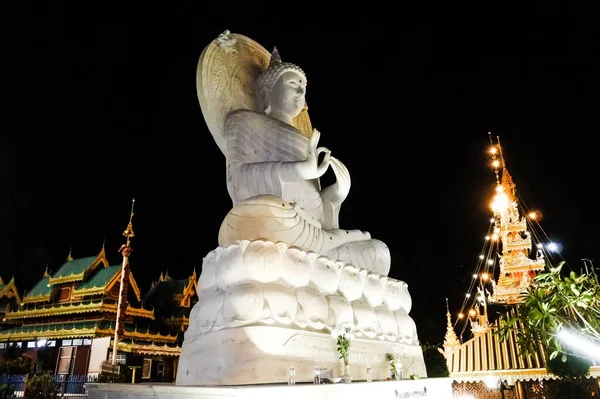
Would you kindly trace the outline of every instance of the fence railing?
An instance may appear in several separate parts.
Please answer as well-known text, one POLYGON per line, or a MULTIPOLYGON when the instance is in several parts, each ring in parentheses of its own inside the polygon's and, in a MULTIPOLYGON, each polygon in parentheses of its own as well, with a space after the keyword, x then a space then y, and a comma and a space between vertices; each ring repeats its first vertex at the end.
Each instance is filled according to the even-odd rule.
MULTIPOLYGON (((97 377, 85 375, 52 375, 52 379, 55 384, 60 396, 65 397, 88 397, 85 387, 85 383, 97 382, 97 377)), ((10 395, 9 391, 12 390, 12 397, 16 398, 25 397, 25 388, 27 379, 27 375, 0 375, 0 398, 3 394, 6 396, 10 395), (3 386, 6 386, 3 393, 1 390, 3 386)))
POLYGON ((12 390, 12 397, 24 397, 24 392, 27 375, 8 375, 0 375, 0 397, 10 397, 11 392, 12 390))

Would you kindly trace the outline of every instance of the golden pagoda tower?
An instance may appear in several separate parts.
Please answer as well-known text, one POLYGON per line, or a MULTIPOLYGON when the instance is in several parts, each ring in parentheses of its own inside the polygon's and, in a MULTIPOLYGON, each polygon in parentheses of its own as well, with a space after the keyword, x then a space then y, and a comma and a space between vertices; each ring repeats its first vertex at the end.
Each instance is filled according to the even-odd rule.
POLYGON ((447 312, 446 317, 447 315, 447 329, 446 334, 444 340, 444 351, 440 350, 447 359, 454 349, 455 348, 461 345, 461 344, 455 332, 454 328, 452 324, 450 310, 449 312, 448 298, 446 298, 447 312))
POLYGON ((535 259, 530 259, 530 253, 532 249, 532 238, 527 226, 527 218, 520 214, 515 185, 505 163, 499 138, 496 145, 492 142, 490 151, 496 176, 496 182, 495 195, 491 204, 494 215, 495 222, 493 238, 499 241, 501 248, 501 253, 499 261, 500 270, 497 282, 491 279, 493 293, 489 299, 489 303, 516 304, 522 301, 521 297, 526 291, 534 277, 545 268, 545 260, 539 248, 535 259))

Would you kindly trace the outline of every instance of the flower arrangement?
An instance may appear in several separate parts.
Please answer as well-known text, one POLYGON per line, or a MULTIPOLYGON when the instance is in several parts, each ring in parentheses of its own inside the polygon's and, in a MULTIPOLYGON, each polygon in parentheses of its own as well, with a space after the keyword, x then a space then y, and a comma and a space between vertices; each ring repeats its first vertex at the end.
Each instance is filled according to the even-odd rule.
POLYGON ((392 379, 397 380, 399 380, 399 375, 396 362, 396 358, 394 354, 392 353, 386 353, 386 359, 389 363, 393 371, 392 379))

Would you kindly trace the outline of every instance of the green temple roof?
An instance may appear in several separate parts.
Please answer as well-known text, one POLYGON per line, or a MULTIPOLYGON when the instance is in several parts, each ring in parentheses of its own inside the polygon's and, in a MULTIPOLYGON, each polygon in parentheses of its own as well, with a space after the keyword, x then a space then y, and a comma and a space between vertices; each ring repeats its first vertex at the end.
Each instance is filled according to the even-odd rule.
POLYGON ((49 277, 44 277, 38 281, 38 282, 30 291, 25 294, 24 298, 24 302, 29 302, 34 301, 37 299, 44 300, 48 300, 54 288, 55 287, 49 286, 49 277))
POLYGON ((64 263, 55 274, 51 277, 49 282, 53 284, 53 280, 63 279, 70 277, 83 277, 83 275, 94 263, 98 258, 97 256, 93 256, 77 259, 71 260, 64 263))
POLYGON ((105 268, 101 268, 97 270, 85 281, 81 283, 77 286, 76 291, 80 290, 98 288, 104 288, 116 274, 120 272, 121 268, 121 265, 116 265, 105 268))
POLYGON ((0 332, 0 341, 24 339, 33 339, 38 337, 51 338, 89 337, 95 336, 95 329, 97 325, 97 321, 81 321, 79 322, 69 322, 52 324, 34 325, 28 325, 11 328, 0 332))

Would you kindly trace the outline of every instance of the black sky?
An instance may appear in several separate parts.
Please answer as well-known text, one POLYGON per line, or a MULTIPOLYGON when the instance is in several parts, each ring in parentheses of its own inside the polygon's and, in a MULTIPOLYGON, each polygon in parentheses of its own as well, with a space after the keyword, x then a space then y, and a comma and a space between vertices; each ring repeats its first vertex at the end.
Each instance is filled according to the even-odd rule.
POLYGON ((131 199, 136 198, 133 272, 144 289, 166 269, 172 277, 187 277, 207 252, 217 247, 217 229, 231 205, 225 186, 224 159, 207 129, 196 97, 195 78, 197 62, 203 48, 225 29, 251 37, 269 50, 276 44, 284 60, 299 64, 307 74, 309 112, 314 126, 322 132, 321 142, 351 170, 352 190, 341 211, 341 227, 367 230, 390 246, 393 262, 391 276, 406 281, 413 297, 413 315, 423 342, 440 343, 445 330, 445 297, 449 297, 453 313, 459 307, 489 224, 489 200, 495 179, 487 156, 488 130, 501 137, 508 166, 527 206, 544 212, 542 225, 547 234, 563 246, 563 257, 576 269, 582 258, 599 258, 598 172, 597 151, 600 55, 598 3, 586 3, 573 10, 551 2, 533 9, 530 16, 510 12, 492 24, 493 10, 473 19, 465 13, 478 10, 445 10, 419 24, 407 14, 397 19, 382 9, 352 11, 333 20, 311 21, 311 10, 303 8, 275 15, 216 5, 209 9, 205 2, 158 3, 137 8, 71 8, 20 2, 2 13, 0 173, 0 276, 6 280, 15 275, 20 290, 30 289, 47 267, 56 271, 72 247, 75 258, 97 254, 104 239, 111 263, 120 262, 118 251, 128 219, 131 199), (385 21, 374 18, 380 13, 388 15, 385 21))

